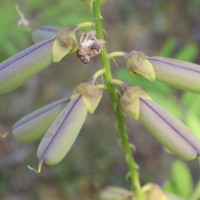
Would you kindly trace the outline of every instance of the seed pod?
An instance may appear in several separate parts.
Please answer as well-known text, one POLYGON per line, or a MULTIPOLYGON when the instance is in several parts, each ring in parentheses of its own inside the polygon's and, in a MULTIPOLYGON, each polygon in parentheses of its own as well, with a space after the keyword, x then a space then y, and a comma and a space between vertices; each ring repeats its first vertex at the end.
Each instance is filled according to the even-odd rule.
POLYGON ((191 131, 188 127, 187 127, 178 119, 166 110, 154 102, 150 100, 140 98, 140 105, 139 118, 147 129, 166 147, 172 152, 181 158, 186 160, 190 160, 194 159, 198 156, 200 155, 200 143, 196 137, 191 131))
POLYGON ((50 165, 54 165, 58 163, 63 159, 70 149, 74 142, 81 128, 82 127, 87 115, 87 110, 83 100, 82 96, 78 96, 78 97, 72 100, 71 101, 63 110, 58 116, 48 130, 41 142, 38 148, 37 154, 39 161, 39 167, 38 172, 39 172, 41 168, 41 164, 45 161, 46 164, 50 165))
POLYGON ((200 65, 199 65, 192 63, 169 58, 159 57, 149 57, 145 55, 141 52, 135 51, 132 52, 127 54, 127 65, 129 69, 131 72, 139 74, 153 81, 155 79, 167 84, 168 84, 179 89, 186 90, 193 92, 200 92, 200 65))
POLYGON ((54 40, 55 39, 50 39, 38 43, 33 45, 26 49, 20 52, 1 63, 0 64, 0 93, 5 93, 10 91, 16 88, 38 73, 44 69, 49 65, 52 63, 52 51, 51 51, 54 40))
POLYGON ((166 147, 172 152, 183 159, 187 160, 191 160, 195 158, 200 155, 200 142, 188 127, 187 127, 178 119, 166 110, 153 101, 151 99, 141 88, 136 86, 137 87, 130 87, 126 89, 123 95, 120 100, 121 105, 128 114, 136 119, 140 119, 143 123, 146 128, 166 147))
POLYGON ((153 66, 155 73, 157 81, 158 80, 180 89, 186 90, 194 92, 200 92, 200 65, 195 64, 184 61, 181 61, 173 59, 168 58, 156 57, 150 57, 146 59, 153 65, 153 66))
POLYGON ((45 40, 49 39, 56 35, 61 28, 60 27, 50 26, 43 26, 39 27, 33 30, 32 35, 32 39, 35 43, 45 40))
POLYGON ((49 127, 62 110, 70 100, 71 99, 63 99, 58 101, 57 101, 50 104, 29 114, 18 121, 17 121, 13 127, 11 132, 15 139, 21 142, 25 142, 25 143, 34 141, 35 140, 42 138, 42 137, 46 132, 49 127))

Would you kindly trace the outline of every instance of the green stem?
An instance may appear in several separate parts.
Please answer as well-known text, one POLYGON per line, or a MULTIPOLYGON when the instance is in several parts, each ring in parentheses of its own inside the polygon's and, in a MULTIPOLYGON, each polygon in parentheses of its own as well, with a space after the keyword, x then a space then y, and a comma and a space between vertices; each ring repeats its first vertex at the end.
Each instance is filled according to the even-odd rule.
MULTIPOLYGON (((125 156, 131 180, 134 193, 137 200, 142 200, 141 186, 140 183, 139 174, 137 169, 137 165, 133 157, 132 152, 131 146, 129 143, 128 137, 125 124, 124 121, 123 115, 121 112, 120 107, 118 101, 118 99, 114 85, 110 84, 110 82, 112 79, 112 73, 111 73, 109 57, 105 47, 105 45, 102 49, 101 59, 102 61, 102 65, 105 70, 105 72, 104 77, 108 93, 109 93, 110 99, 113 106, 114 111, 117 122, 117 126, 120 133, 121 142, 125 156)), ((100 5, 100 0, 93 0, 93 7, 94 21, 97 37, 99 39, 104 39, 101 10, 100 5)))
POLYGON ((116 52, 112 52, 109 54, 109 58, 120 57, 126 57, 126 53, 122 51, 114 51, 116 52))

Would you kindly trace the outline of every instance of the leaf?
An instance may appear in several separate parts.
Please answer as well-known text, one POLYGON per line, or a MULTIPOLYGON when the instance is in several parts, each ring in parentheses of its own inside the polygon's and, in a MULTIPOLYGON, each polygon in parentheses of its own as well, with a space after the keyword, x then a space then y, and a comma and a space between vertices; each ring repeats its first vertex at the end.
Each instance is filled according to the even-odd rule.
POLYGON ((177 193, 178 194, 186 199, 188 198, 192 191, 193 185, 191 173, 189 169, 186 164, 185 164, 181 161, 176 160, 172 165, 171 171, 172 175, 172 180, 175 186, 177 193))
POLYGON ((186 45, 175 55, 175 57, 176 59, 183 60, 190 62, 194 61, 198 55, 199 51, 198 49, 199 49, 197 45, 194 43, 190 43, 186 45))

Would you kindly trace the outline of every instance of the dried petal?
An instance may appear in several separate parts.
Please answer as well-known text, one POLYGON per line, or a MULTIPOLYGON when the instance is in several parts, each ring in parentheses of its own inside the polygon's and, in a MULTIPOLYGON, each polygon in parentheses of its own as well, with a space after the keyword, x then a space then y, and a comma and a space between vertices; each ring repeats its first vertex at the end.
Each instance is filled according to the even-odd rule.
POLYGON ((63 159, 70 149, 74 142, 81 128, 82 127, 87 115, 87 110, 84 103, 83 99, 80 95, 78 97, 72 100, 71 101, 63 110, 58 116, 50 127, 39 145, 37 154, 39 161, 39 170, 40 172, 41 164, 44 160, 46 164, 50 165, 54 165, 58 163, 63 159))
POLYGON ((11 132, 15 139, 21 142, 31 142, 38 139, 42 138, 42 137, 46 132, 49 127, 50 126, 61 111, 66 105, 70 100, 71 99, 63 99, 58 101, 57 101, 50 104, 33 112, 28 115, 17 121, 13 127, 11 132))

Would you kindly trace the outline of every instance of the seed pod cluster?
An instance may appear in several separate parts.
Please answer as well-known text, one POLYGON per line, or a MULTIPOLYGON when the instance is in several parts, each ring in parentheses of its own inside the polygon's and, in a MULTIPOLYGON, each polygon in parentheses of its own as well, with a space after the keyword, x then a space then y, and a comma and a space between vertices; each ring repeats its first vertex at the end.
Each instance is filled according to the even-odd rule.
POLYGON ((130 87, 125 91, 123 96, 122 96, 120 101, 122 106, 129 115, 133 116, 137 119, 141 120, 146 128, 166 147, 172 152, 181 158, 187 160, 191 160, 195 158, 200 155, 200 142, 188 127, 187 127, 178 119, 166 110, 150 99, 140 87, 130 87), (139 106, 136 109, 135 106, 139 106))
POLYGON ((13 56, 1 63, 0 64, 0 93, 3 93, 8 92, 16 88, 38 73, 47 67, 52 63, 52 54, 51 50, 54 40, 55 39, 50 39, 43 41, 33 45, 26 49, 13 56))
POLYGON ((21 142, 31 142, 38 139, 42 138, 46 132, 49 127, 58 115, 67 104, 70 100, 71 99, 63 99, 58 101, 57 101, 50 104, 33 112, 28 115, 17 121, 13 127, 11 132, 15 139, 21 142))

